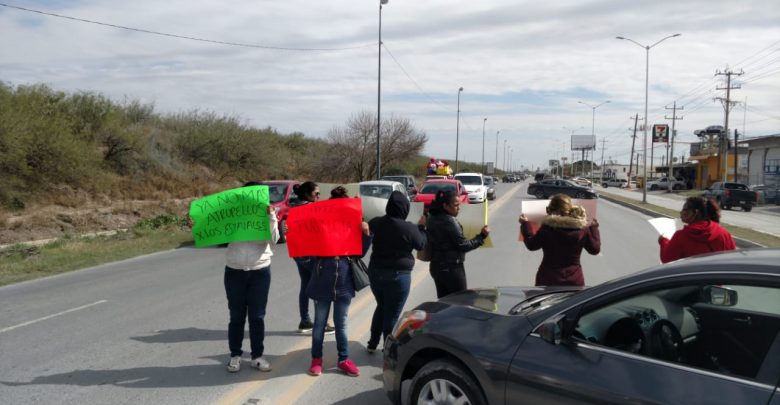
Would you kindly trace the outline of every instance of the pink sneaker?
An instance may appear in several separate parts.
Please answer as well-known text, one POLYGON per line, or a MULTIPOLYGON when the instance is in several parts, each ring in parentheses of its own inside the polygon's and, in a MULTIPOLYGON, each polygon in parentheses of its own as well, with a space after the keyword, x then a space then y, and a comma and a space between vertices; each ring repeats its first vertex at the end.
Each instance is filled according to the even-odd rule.
POLYGON ((345 360, 338 363, 338 368, 344 372, 349 376, 355 377, 359 376, 359 368, 349 359, 345 360))
POLYGON ((322 371, 322 358, 312 358, 311 363, 311 364, 308 370, 308 374, 313 376, 317 376, 321 375, 322 371))

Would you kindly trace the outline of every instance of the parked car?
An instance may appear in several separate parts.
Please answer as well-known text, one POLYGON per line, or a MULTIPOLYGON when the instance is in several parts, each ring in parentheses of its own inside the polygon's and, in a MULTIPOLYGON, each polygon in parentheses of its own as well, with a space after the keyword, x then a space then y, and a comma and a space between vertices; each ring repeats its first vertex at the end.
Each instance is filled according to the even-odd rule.
POLYGON ((602 187, 606 188, 611 187, 625 188, 628 184, 626 179, 604 179, 602 183, 602 187))
MULTIPOLYGON (((279 224, 279 229, 282 229, 285 220, 286 221, 291 203, 297 199, 297 195, 293 191, 293 186, 300 183, 300 182, 292 180, 267 180, 260 183, 269 186, 269 196, 270 204, 276 209, 276 213, 279 224)), ((278 242, 281 243, 287 242, 285 237, 280 231, 280 238, 278 242)))
POLYGON ((571 182, 572 181, 582 186, 591 187, 592 185, 592 181, 586 178, 578 176, 571 178, 571 182))
POLYGON ((493 177, 489 176, 484 177, 485 183, 485 187, 487 187, 487 199, 490 200, 495 200, 496 198, 496 193, 495 186, 496 182, 493 177))
POLYGON ((598 198, 596 191, 591 188, 578 185, 570 180, 556 179, 548 179, 538 182, 529 184, 527 193, 533 195, 537 198, 544 199, 548 198, 553 195, 560 193, 568 195, 575 198, 586 199, 591 199, 598 198))
POLYGON ((393 403, 553 404, 778 404, 777 390, 780 373, 780 249, 751 249, 705 255, 672 262, 593 287, 511 287, 472 289, 450 295, 435 302, 425 302, 402 315, 384 345, 383 379, 385 392, 393 403), (400 389, 408 381, 408 389, 400 389))
POLYGON ((389 175, 387 176, 383 176, 379 179, 382 180, 395 181, 404 185, 407 189, 407 193, 411 202, 418 191, 415 178, 411 175, 389 175))
POLYGON ((444 175, 428 175, 425 180, 427 181, 430 180, 437 180, 448 179, 448 177, 444 175))
POLYGON ((478 173, 458 173, 453 178, 462 182, 469 194, 469 203, 482 203, 486 200, 487 194, 487 189, 484 183, 484 177, 478 173))
POLYGON ((704 195, 715 199, 722 209, 729 210, 733 206, 740 206, 746 212, 750 212, 754 206, 758 201, 758 192, 749 190, 748 186, 744 184, 731 182, 716 182, 705 190, 704 195))
POLYGON ((758 204, 780 204, 780 185, 768 185, 760 184, 758 185, 752 185, 748 188, 753 191, 757 191, 759 199, 758 204))
MULTIPOLYGON (((649 190, 664 190, 668 189, 669 185, 669 177, 662 177, 659 179, 650 181, 647 183, 649 190)), ((687 188, 685 180, 681 178, 675 178, 672 183, 672 190, 681 190, 687 188)))
POLYGON ((361 197, 367 196, 388 199, 393 191, 398 191, 404 194, 408 199, 407 189, 404 185, 396 181, 378 180, 372 181, 359 182, 359 193, 361 197))
POLYGON ((443 190, 452 190, 459 196, 461 204, 469 204, 469 197, 468 192, 459 180, 441 179, 433 179, 425 182, 418 193, 415 197, 414 202, 423 202, 425 212, 427 212, 438 191, 443 190))

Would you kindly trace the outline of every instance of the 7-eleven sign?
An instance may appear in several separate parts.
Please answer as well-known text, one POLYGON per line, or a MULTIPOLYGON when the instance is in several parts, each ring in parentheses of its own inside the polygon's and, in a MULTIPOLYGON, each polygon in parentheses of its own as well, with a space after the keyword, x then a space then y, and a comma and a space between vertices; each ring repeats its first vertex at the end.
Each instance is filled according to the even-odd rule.
POLYGON ((669 139, 669 128, 668 124, 653 124, 652 141, 654 143, 668 143, 669 139))

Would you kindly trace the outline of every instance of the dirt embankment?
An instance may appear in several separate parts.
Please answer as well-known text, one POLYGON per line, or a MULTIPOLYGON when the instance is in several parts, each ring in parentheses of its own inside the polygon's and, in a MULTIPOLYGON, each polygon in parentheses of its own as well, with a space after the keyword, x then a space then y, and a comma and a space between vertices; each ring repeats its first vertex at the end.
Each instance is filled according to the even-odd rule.
POLYGON ((78 206, 72 207, 51 204, 51 205, 30 206, 19 212, 0 212, 0 245, 62 237, 68 235, 79 235, 93 232, 118 230, 130 228, 140 220, 166 214, 187 215, 191 199, 173 199, 162 201, 140 200, 129 200, 115 201, 104 197, 88 199, 78 206))

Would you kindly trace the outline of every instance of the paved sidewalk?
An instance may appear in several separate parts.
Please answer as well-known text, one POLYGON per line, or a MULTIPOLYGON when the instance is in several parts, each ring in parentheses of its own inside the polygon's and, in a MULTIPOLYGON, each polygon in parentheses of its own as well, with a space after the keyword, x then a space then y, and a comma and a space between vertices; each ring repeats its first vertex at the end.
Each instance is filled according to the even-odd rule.
MULTIPOLYGON (((734 210, 721 210, 721 223, 742 227, 769 234, 775 236, 780 237, 780 207, 773 205, 755 206, 751 212, 744 212, 738 209, 734 210)), ((686 197, 673 193, 668 193, 664 191, 647 191, 647 203, 678 211, 682 208, 686 197)), ((629 190, 612 187, 606 188, 596 186, 593 188, 600 192, 608 193, 636 200, 642 202, 642 190, 633 189, 629 190)))

